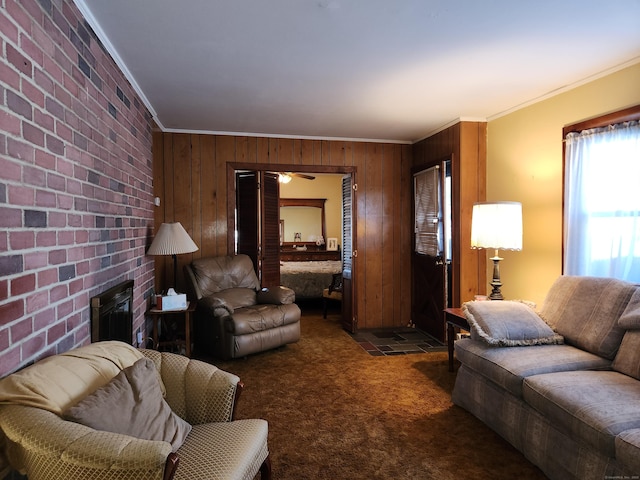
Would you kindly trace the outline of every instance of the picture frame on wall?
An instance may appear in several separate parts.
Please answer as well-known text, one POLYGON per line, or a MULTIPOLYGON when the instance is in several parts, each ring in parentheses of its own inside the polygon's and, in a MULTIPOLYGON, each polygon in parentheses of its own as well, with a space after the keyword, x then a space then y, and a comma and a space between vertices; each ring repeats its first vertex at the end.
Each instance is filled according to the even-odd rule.
POLYGON ((327 250, 330 251, 337 251, 338 249, 338 247, 337 238, 328 238, 327 241, 327 250))

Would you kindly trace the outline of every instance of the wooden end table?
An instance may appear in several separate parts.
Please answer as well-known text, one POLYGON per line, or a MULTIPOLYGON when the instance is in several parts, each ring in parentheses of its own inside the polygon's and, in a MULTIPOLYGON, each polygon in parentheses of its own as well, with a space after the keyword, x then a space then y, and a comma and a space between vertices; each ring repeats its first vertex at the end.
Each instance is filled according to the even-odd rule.
POLYGON ((454 372, 454 352, 455 330, 457 328, 461 330, 470 331, 470 328, 465 316, 461 308, 446 308, 444 310, 445 320, 447 328, 447 341, 448 351, 449 371, 454 372))
MULTIPOLYGON (((191 358, 191 322, 192 314, 196 309, 197 303, 194 301, 190 301, 186 309, 172 310, 161 310, 154 308, 152 308, 146 312, 152 317, 153 323, 153 336, 154 346, 158 349, 160 345, 158 339, 158 325, 163 316, 181 314, 184 316, 185 333, 185 352, 187 357, 191 358)), ((179 341, 177 342, 165 342, 169 344, 183 343, 179 341)))

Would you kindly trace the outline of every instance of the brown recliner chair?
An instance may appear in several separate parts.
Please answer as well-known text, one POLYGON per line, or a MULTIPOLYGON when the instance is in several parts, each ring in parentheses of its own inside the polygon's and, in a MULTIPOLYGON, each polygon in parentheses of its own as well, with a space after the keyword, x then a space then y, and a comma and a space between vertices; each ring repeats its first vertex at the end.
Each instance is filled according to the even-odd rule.
POLYGON ((298 341, 300 337, 300 309, 295 303, 295 293, 290 289, 282 286, 269 289, 261 289, 251 259, 246 255, 201 258, 184 267, 189 297, 197 301, 197 308, 193 326, 196 353, 207 354, 224 359, 236 358, 271 349, 298 341))

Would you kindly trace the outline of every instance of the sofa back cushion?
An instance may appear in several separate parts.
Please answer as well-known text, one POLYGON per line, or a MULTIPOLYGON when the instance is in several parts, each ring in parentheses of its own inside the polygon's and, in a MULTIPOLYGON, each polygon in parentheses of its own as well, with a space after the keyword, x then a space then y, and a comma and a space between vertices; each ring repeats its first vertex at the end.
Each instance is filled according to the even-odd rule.
POLYGON ((625 334, 618 352, 612 365, 612 368, 617 371, 640 380, 640 330, 628 330, 625 334))
POLYGON ((109 382, 125 368, 130 366, 143 357, 142 353, 134 347, 123 342, 113 341, 95 343, 60 354, 48 357, 0 380, 0 403, 11 403, 41 408, 59 415, 68 408, 78 402, 87 395, 109 382))
POLYGON ((248 288, 230 288, 216 293, 215 297, 221 299, 234 310, 240 308, 254 305, 257 303, 255 290, 248 288))
POLYGON ((625 310, 619 320, 619 326, 625 329, 640 329, 640 286, 635 291, 628 304, 625 310))
POLYGON ((618 325, 618 320, 627 306, 636 288, 633 284, 616 279, 581 276, 561 276, 554 282, 545 299, 540 313, 541 317, 558 333, 564 337, 566 343, 608 359, 613 360, 620 345, 625 330, 618 325))
POLYGON ((260 283, 256 275, 251 259, 246 255, 229 256, 209 257, 197 259, 192 262, 192 267, 194 275, 203 296, 205 297, 230 288, 248 288, 257 291, 260 287, 260 283))

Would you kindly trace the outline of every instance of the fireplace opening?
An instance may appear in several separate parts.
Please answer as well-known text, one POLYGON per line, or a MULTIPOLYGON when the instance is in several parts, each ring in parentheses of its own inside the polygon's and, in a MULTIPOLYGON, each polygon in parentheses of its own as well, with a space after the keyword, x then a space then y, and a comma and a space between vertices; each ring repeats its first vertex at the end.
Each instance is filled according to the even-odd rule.
POLYGON ((110 340, 119 340, 131 344, 133 339, 133 280, 127 280, 111 288, 99 295, 91 298, 91 342, 110 340))

